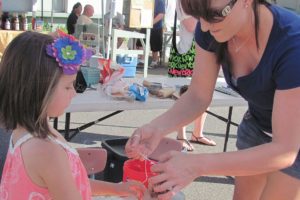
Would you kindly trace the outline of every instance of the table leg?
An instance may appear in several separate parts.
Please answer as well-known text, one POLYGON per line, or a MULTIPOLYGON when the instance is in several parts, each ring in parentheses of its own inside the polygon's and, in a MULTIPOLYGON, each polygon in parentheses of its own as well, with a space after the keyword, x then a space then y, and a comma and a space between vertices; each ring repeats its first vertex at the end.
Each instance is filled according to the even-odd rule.
POLYGON ((227 122, 226 129, 225 138, 223 152, 226 152, 227 148, 228 138, 229 140, 230 125, 232 124, 231 120, 232 116, 232 112, 233 108, 231 105, 229 108, 227 122))
POLYGON ((69 141, 74 137, 81 131, 94 125, 102 121, 120 113, 124 111, 123 110, 119 110, 112 113, 105 115, 105 116, 98 119, 94 121, 90 122, 87 123, 79 127, 72 129, 70 129, 70 123, 71 113, 66 113, 65 116, 65 129, 63 130, 57 130, 61 133, 64 134, 64 138, 68 141, 69 141))
POLYGON ((69 134, 70 128, 70 117, 71 117, 70 113, 66 113, 65 116, 65 128, 64 137, 68 142, 70 138, 69 134))
POLYGON ((58 117, 55 117, 53 123, 54 130, 55 128, 57 131, 58 127, 58 117))

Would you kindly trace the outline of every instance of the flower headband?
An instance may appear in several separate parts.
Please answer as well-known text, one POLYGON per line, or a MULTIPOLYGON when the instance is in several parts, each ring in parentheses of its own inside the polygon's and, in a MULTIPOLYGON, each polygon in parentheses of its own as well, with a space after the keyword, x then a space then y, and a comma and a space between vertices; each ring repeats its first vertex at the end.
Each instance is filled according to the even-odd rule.
POLYGON ((67 34, 62 31, 58 30, 58 36, 54 41, 52 44, 47 45, 46 49, 47 55, 48 55, 55 58, 59 65, 62 69, 64 74, 69 75, 76 74, 78 70, 79 66, 91 57, 92 53, 89 49, 87 49, 73 36, 67 34))

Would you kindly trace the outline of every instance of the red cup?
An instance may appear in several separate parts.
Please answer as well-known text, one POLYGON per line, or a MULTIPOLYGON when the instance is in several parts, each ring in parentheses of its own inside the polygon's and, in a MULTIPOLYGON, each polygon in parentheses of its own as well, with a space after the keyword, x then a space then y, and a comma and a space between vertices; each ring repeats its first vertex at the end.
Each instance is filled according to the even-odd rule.
POLYGON ((145 186, 146 187, 148 188, 148 179, 153 176, 157 174, 150 171, 151 166, 157 162, 150 160, 143 160, 145 161, 137 160, 132 160, 134 159, 130 160, 125 161, 123 168, 123 182, 125 182, 128 180, 134 180, 142 182, 145 186))

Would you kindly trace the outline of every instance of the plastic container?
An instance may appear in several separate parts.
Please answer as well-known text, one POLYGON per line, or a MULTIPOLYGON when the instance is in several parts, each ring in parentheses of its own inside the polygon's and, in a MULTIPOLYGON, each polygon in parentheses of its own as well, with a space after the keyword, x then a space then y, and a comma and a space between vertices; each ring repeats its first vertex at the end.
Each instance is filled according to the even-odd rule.
POLYGON ((123 168, 123 182, 125 182, 129 180, 134 180, 139 181, 145 185, 145 187, 148 187, 148 179, 156 174, 152 172, 151 172, 150 168, 155 163, 154 161, 146 160, 143 161, 139 160, 131 160, 133 159, 125 161, 123 168))
MULTIPOLYGON (((128 142, 128 137, 124 138, 120 138, 102 141, 102 147, 107 150, 107 161, 105 169, 101 180, 103 180, 117 183, 122 181, 124 177, 123 168, 124 164, 128 159, 128 158, 125 153, 125 147, 127 140, 128 142)), ((174 150, 179 151, 182 149, 182 145, 179 141, 169 138, 163 138, 154 152, 150 155, 147 157, 153 160, 158 160, 159 156, 171 150, 174 150)))
POLYGON ((129 159, 128 158, 125 154, 125 145, 128 139, 129 138, 116 138, 118 139, 103 140, 101 144, 103 148, 107 150, 107 161, 106 166, 103 172, 102 179, 100 180, 117 183, 121 182, 123 179, 123 168, 124 162, 129 159))
POLYGON ((100 79, 100 69, 95 67, 81 67, 81 70, 85 80, 88 87, 94 84, 98 84, 100 79))
POLYGON ((116 59, 117 63, 125 68, 125 71, 123 77, 135 77, 136 73, 136 69, 138 61, 138 59, 137 55, 118 55, 116 59))

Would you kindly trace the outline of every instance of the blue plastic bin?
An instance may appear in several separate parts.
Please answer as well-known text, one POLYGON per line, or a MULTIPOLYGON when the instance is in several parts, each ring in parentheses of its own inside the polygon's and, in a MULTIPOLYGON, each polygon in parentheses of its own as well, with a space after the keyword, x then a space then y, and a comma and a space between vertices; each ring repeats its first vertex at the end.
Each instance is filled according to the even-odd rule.
POLYGON ((136 55, 118 55, 116 59, 118 64, 124 67, 125 68, 125 72, 123 76, 124 77, 135 77, 136 73, 136 69, 138 61, 138 56, 136 55))

